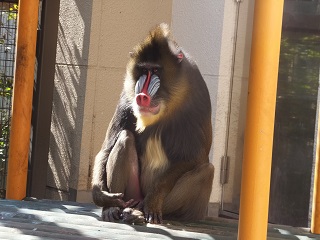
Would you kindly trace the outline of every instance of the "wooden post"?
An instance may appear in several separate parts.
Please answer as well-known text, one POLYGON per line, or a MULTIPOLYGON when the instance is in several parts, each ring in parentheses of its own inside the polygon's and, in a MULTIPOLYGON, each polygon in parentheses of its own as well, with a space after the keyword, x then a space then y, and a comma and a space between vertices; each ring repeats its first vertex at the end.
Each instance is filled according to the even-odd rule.
MULTIPOLYGON (((36 43, 38 19, 39 0, 19 0, 16 52, 15 70, 13 94, 12 113, 9 149, 8 170, 6 192, 6 198, 9 199, 22 200, 26 195, 26 190, 28 166, 28 158, 30 142, 30 132, 33 90, 36 47, 36 43)), ((39 171, 43 171, 43 169, 39 169, 39 171)))
POLYGON ((320 107, 318 103, 317 116, 318 114, 317 121, 318 121, 317 126, 318 124, 317 131, 316 154, 316 160, 314 174, 314 181, 313 198, 312 209, 311 228, 311 232, 316 234, 320 234, 320 168, 319 164, 320 164, 319 160, 320 150, 320 120, 319 116, 320 112, 320 107))
POLYGON ((247 113, 244 148, 244 155, 242 169, 242 177, 241 188, 238 239, 243 240, 262 240, 267 238, 268 213, 271 171, 273 139, 276 97, 281 35, 283 8, 284 0, 256 0, 255 4, 251 55, 247 109, 247 113))

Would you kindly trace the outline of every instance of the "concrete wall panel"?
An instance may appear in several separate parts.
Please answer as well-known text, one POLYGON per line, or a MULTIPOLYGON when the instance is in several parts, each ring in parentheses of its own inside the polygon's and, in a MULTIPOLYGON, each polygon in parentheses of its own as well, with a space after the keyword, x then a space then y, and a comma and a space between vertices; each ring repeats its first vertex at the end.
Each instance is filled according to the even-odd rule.
POLYGON ((143 40, 151 28, 162 22, 171 23, 172 0, 165 1, 147 0, 142 1, 76 0, 61 0, 60 7, 59 27, 56 62, 56 71, 50 145, 48 176, 48 186, 47 197, 69 200, 90 201, 90 175, 92 162, 102 144, 108 124, 114 112, 122 88, 125 69, 130 52, 136 44, 143 40), (78 198, 76 192, 80 190, 78 198))
MULTIPOLYGON (((217 106, 219 99, 219 90, 218 88, 221 80, 219 70, 221 64, 220 60, 220 56, 222 53, 222 35, 224 20, 224 12, 225 10, 224 1, 212 1, 208 0, 195 2, 191 0, 174 0, 173 3, 172 24, 173 30, 173 34, 179 44, 195 59, 206 82, 210 93, 212 108, 212 121, 214 133, 213 144, 216 136, 222 143, 224 138, 223 134, 216 135, 215 129, 220 127, 222 119, 216 120, 217 111, 218 107, 217 106)), ((212 148, 210 156, 210 161, 215 165, 215 174, 211 202, 219 202, 221 194, 221 188, 219 183, 220 163, 220 157, 213 153, 218 151, 216 148, 212 148)), ((226 112, 226 103, 222 107, 226 112)))

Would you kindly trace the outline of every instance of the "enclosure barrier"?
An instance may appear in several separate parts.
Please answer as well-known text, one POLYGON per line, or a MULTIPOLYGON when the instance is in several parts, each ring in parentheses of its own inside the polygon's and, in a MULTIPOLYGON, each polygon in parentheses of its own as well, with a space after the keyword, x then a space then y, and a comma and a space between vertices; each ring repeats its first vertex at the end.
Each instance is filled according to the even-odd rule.
POLYGON ((313 197, 312 211, 311 226, 311 232, 316 234, 320 234, 320 164, 320 159, 319 161, 320 153, 320 120, 319 116, 320 112, 319 113, 320 107, 318 103, 317 116, 318 114, 317 125, 317 130, 316 151, 316 156, 315 165, 314 176, 313 197))
POLYGON ((247 108, 246 124, 242 173, 238 238, 240 240, 262 240, 267 238, 268 212, 271 173, 272 153, 274 125, 276 96, 278 71, 280 48, 283 8, 284 0, 256 0, 255 4, 253 26, 250 69, 247 108))

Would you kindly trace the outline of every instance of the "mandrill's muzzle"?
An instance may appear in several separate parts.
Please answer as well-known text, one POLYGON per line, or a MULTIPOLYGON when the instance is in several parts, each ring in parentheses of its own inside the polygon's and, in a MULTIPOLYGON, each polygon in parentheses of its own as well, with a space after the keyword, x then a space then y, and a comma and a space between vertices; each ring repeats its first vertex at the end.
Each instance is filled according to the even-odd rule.
POLYGON ((139 106, 145 107, 149 107, 151 102, 151 98, 155 95, 158 90, 160 86, 160 80, 158 76, 154 74, 151 75, 150 71, 149 70, 148 75, 142 75, 137 82, 135 87, 136 101, 139 106))
POLYGON ((140 93, 136 96, 136 101, 139 106, 145 107, 149 107, 151 102, 151 97, 148 95, 142 92, 140 93))

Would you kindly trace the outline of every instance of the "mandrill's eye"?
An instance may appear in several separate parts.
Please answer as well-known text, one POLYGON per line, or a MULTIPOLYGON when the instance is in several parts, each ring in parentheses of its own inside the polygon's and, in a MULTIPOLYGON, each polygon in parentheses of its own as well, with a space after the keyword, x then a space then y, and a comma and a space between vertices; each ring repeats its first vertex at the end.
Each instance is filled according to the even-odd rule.
POLYGON ((161 75, 162 69, 161 67, 156 67, 152 69, 152 74, 157 74, 159 77, 161 75))

